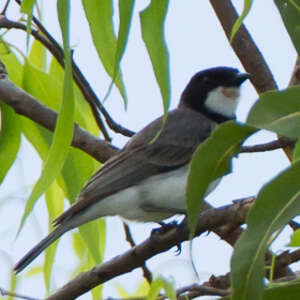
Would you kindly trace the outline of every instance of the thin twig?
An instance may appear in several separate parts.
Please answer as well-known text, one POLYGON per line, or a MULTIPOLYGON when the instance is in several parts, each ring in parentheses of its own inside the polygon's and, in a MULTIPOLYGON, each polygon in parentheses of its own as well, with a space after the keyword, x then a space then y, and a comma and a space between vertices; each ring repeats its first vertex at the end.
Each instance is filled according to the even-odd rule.
POLYGON ((290 146, 294 144, 295 142, 291 140, 285 139, 281 139, 273 141, 264 144, 260 144, 251 146, 242 146, 240 152, 241 153, 245 153, 262 152, 275 150, 283 148, 287 146, 290 146))
POLYGON ((177 299, 182 300, 187 299, 191 299, 202 296, 227 296, 231 294, 231 291, 222 289, 220 289, 208 286, 196 284, 195 284, 181 288, 177 290, 177 299))
MULTIPOLYGON (((130 137, 135 133, 115 122, 106 110, 100 101, 88 82, 74 61, 72 61, 73 78, 84 97, 88 102, 91 107, 96 121, 99 127, 101 125, 101 130, 106 140, 110 141, 111 140, 100 117, 97 117, 95 105, 97 106, 103 115, 109 127, 116 132, 130 137)), ((42 43, 57 60, 62 67, 64 67, 64 60, 63 51, 61 47, 58 48, 53 45, 51 41, 47 38, 41 34, 40 34, 38 30, 31 29, 31 34, 34 38, 42 43)), ((12 21, 8 19, 4 16, 1 16, 0 21, 0 28, 6 28, 10 29, 12 28, 21 30, 26 32, 26 26, 21 23, 12 21)))
MULTIPOLYGON (((124 222, 123 221, 123 226, 125 233, 126 239, 132 248, 133 248, 137 245, 136 244, 131 233, 131 231, 129 225, 124 222)), ((148 268, 147 269, 146 263, 143 265, 142 266, 143 276, 150 285, 153 279, 153 278, 152 274, 148 268)))
MULTIPOLYGON (((104 116, 109 127, 116 132, 124 135, 130 137, 135 133, 119 125, 113 120, 99 99, 90 86, 88 82, 77 65, 72 58, 73 71, 75 79, 79 87, 85 96, 87 96, 87 101, 91 101, 91 105, 94 107, 96 105, 104 116), (86 91, 87 93, 83 92, 86 91), (76 80, 77 77, 77 82, 76 80)), ((49 40, 53 44, 55 48, 63 54, 63 51, 60 45, 41 23, 38 19, 33 16, 33 21, 39 29, 49 40)), ((19 0, 15 0, 20 4, 22 2, 19 0)))
POLYGON ((5 15, 6 12, 9 4, 10 2, 10 0, 7 0, 1 12, 0 13, 1 15, 5 15))
POLYGON ((1 296, 2 296, 6 297, 5 296, 17 298, 21 299, 30 300, 41 300, 38 298, 34 298, 27 296, 11 292, 4 289, 0 287, 0 292, 1 296))

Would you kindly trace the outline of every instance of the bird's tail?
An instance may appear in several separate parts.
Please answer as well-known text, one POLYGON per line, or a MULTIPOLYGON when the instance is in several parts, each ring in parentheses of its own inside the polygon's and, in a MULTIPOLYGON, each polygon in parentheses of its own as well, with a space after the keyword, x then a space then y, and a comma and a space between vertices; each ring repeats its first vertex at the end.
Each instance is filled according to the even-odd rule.
POLYGON ((71 228, 64 225, 60 225, 53 231, 47 236, 43 239, 33 248, 14 266, 14 271, 17 273, 21 272, 26 267, 42 252, 50 245, 54 242, 67 231, 71 228))

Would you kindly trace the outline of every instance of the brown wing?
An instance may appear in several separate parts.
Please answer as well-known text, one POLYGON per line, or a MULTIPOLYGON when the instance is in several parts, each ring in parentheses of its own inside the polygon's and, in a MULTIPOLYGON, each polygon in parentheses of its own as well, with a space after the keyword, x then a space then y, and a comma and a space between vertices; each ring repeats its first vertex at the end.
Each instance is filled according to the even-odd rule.
POLYGON ((59 217, 55 221, 56 225, 62 223, 65 219, 70 217, 85 208, 104 198, 121 190, 137 184, 150 176, 175 169, 189 162, 193 153, 200 142, 204 140, 209 136, 215 125, 205 117, 200 114, 190 110, 184 109, 177 109, 169 113, 167 121, 163 130, 157 139, 153 143, 153 139, 161 127, 162 117, 151 123, 130 140, 120 153, 108 160, 90 179, 82 190, 78 197, 78 201, 59 217))

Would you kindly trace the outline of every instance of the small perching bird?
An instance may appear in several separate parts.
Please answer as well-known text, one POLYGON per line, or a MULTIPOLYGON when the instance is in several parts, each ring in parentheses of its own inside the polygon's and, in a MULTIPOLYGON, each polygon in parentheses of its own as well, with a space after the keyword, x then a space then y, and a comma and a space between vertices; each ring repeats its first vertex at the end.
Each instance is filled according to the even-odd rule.
MULTIPOLYGON (((189 165, 192 155, 201 142, 207 139, 218 124, 228 120, 234 119, 239 97, 239 87, 250 76, 245 73, 240 73, 237 69, 226 67, 217 67, 200 71, 194 75, 183 92, 178 107, 169 112, 167 119, 162 131, 153 143, 153 139, 161 128, 162 124, 162 117, 158 118, 132 137, 122 150, 116 155, 110 159, 91 177, 78 196, 78 201, 54 221, 55 229, 32 249, 15 265, 14 270, 19 273, 50 245, 67 231, 98 218, 108 216, 119 215, 126 219, 145 222, 152 221, 158 222, 175 214, 185 212, 186 206, 184 193, 189 165)), ((207 192, 213 190, 212 185, 207 192)))

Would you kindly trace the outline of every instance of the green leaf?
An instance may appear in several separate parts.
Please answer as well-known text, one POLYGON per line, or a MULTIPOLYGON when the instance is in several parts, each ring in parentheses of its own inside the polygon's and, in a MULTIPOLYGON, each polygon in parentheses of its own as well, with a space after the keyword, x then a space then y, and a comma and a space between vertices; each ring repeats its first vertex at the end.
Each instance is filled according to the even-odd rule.
MULTIPOLYGON (((94 117, 91 111, 90 107, 87 102, 82 95, 80 91, 74 82, 74 89, 76 108, 75 115, 75 119, 78 124, 82 127, 86 129, 94 135, 98 136, 100 132, 94 117)), ((57 86, 61 86, 61 82, 63 81, 64 71, 55 58, 52 58, 49 69, 49 75, 56 80, 57 86)))
POLYGON ((127 289, 127 287, 125 287, 119 284, 115 284, 115 287, 120 297, 124 299, 127 298, 145 298, 145 295, 147 295, 149 291, 149 283, 144 279, 143 279, 140 284, 138 284, 135 291, 133 292, 129 292, 127 289))
POLYGON ((297 300, 299 299, 300 289, 300 285, 299 281, 293 281, 295 282, 277 284, 279 285, 278 286, 266 289, 263 296, 262 300, 297 300))
POLYGON ((242 14, 241 14, 235 22, 232 29, 230 39, 230 43, 232 43, 234 37, 242 24, 242 23, 249 13, 253 2, 253 0, 244 0, 244 6, 242 14))
POLYGON ((30 52, 28 56, 28 60, 30 63, 31 64, 37 68, 43 71, 46 71, 47 62, 46 61, 46 49, 39 41, 35 40, 34 40, 32 44, 32 46, 30 52))
POLYGON ((135 4, 135 0, 122 0, 124 1, 119 1, 119 8, 120 22, 118 36, 116 51, 115 58, 114 71, 114 75, 113 80, 114 80, 119 68, 120 62, 125 50, 128 39, 129 33, 133 12, 134 4, 135 4))
MULTIPOLYGON (((51 224, 53 219, 57 216, 63 212, 64 204, 64 193, 58 185, 55 180, 47 191, 46 190, 45 197, 48 211, 49 227, 49 231, 53 229, 51 224)), ((47 295, 50 293, 50 287, 51 273, 54 261, 54 259, 58 243, 57 241, 46 249, 45 253, 44 268, 43 272, 47 295)))
POLYGON ((296 215, 300 213, 300 185, 299 181, 300 173, 300 160, 276 177, 268 184, 263 187, 259 193, 253 208, 251 209, 247 219, 247 228, 236 244, 231 264, 232 266, 232 275, 233 295, 232 300, 250 300, 254 299, 258 300, 262 299, 263 291, 264 261, 264 256, 267 249, 269 239, 274 232, 283 226, 296 215))
POLYGON ((176 292, 174 286, 175 285, 171 283, 162 277, 158 277, 158 278, 152 281, 146 300, 155 300, 157 297, 161 289, 164 289, 166 294, 166 297, 169 299, 174 300, 178 299, 176 297, 176 292))
POLYGON ((35 97, 41 102, 55 111, 59 111, 60 106, 62 101, 62 83, 57 80, 51 76, 39 70, 33 66, 29 62, 25 62, 24 68, 23 85, 23 89, 35 97))
MULTIPOLYGON (((9 290, 11 293, 15 293, 20 279, 12 270, 10 278, 10 286, 9 290)), ((15 297, 11 296, 10 296, 6 299, 9 300, 14 300, 15 297)))
POLYGON ((281 135, 292 138, 298 138, 300 135, 300 103, 299 99, 300 93, 300 87, 292 87, 282 91, 272 91, 264 93, 251 109, 247 119, 247 123, 252 126, 273 131, 281 135))
POLYGON ((76 197, 84 185, 91 176, 99 167, 99 163, 87 154, 77 149, 72 148, 68 155, 66 159, 62 170, 62 174, 66 185, 65 188, 66 195, 72 204, 76 199, 76 197))
POLYGON ((28 216, 37 200, 48 188, 60 172, 68 153, 73 135, 74 106, 73 91, 73 87, 70 50, 68 42, 69 40, 69 0, 58 0, 58 12, 64 43, 65 67, 65 71, 63 95, 63 99, 57 121, 56 128, 54 133, 53 142, 50 148, 48 156, 39 179, 35 185, 28 201, 27 201, 25 209, 18 232, 20 232, 28 216))
POLYGON ((105 221, 104 219, 100 219, 83 225, 79 227, 79 231, 89 250, 92 256, 94 264, 98 264, 102 262, 104 253, 99 246, 104 247, 105 245, 105 233, 103 237, 103 233, 105 232, 105 221), (102 229, 99 228, 102 227, 102 229))
POLYGON ((11 81, 15 83, 17 86, 21 86, 22 82, 23 72, 23 67, 22 65, 16 56, 11 50, 8 44, 6 44, 4 40, 0 38, 0 56, 1 60, 5 66, 9 77, 11 81))
MULTIPOLYGON (((74 276, 91 268, 95 266, 95 264, 100 263, 103 261, 105 242, 106 235, 105 234, 105 220, 97 220, 84 225, 79 228, 80 234, 73 235, 73 246, 79 259, 79 265, 75 271, 74 276)), ((102 286, 97 286, 99 287, 93 289, 92 292, 93 299, 102 299, 102 286)))
POLYGON ((288 0, 290 1, 282 0, 276 0, 274 1, 278 9, 284 24, 287 30, 296 50, 299 56, 300 54, 300 4, 300 0, 288 0))
MULTIPOLYGON (((113 27, 112 14, 113 16, 112 1, 110 0, 104 0, 100 1, 96 0, 82 0, 82 3, 89 26, 93 40, 96 50, 105 70, 115 83, 119 90, 122 97, 123 97, 125 108, 127 105, 127 98, 124 85, 121 74, 120 70, 118 70, 117 75, 114 74, 115 68, 115 63, 117 47, 117 42, 114 31, 113 27)), ((126 44, 124 40, 124 48, 126 44)))
POLYGON ((200 144, 196 151, 194 152, 190 166, 190 170, 188 175, 186 192, 187 210, 190 233, 191 239, 194 235, 198 217, 202 203, 210 183, 214 180, 230 172, 231 162, 232 157, 238 152, 239 146, 248 136, 254 133, 254 129, 244 125, 237 124, 232 121, 228 121, 217 127, 217 128, 207 140, 200 144))
POLYGON ((35 6, 36 0, 23 0, 21 4, 21 12, 28 14, 31 14, 33 9, 34 4, 35 6))
POLYGON ((160 89, 163 101, 164 111, 164 122, 165 122, 170 103, 170 84, 169 61, 169 57, 167 47, 165 42, 164 33, 164 24, 169 2, 168 0, 152 0, 149 6, 144 10, 140 14, 142 36, 151 60, 155 76, 160 89))
POLYGON ((85 253, 86 253, 86 246, 81 236, 78 232, 74 232, 72 233, 73 239, 73 248, 75 253, 79 260, 79 261, 83 261, 85 253))
POLYGON ((107 93, 105 96, 103 101, 105 101, 108 97, 111 91, 112 87, 115 82, 117 76, 120 71, 120 63, 125 50, 127 44, 132 17, 135 0, 122 0, 124 1, 119 1, 119 10, 120 22, 117 43, 114 66, 114 70, 112 78, 112 81, 110 85, 107 93))
POLYGON ((300 229, 298 229, 294 232, 293 233, 291 237, 291 240, 288 246, 291 247, 299 247, 300 245, 300 229))
POLYGON ((27 50, 29 47, 29 42, 31 31, 31 24, 33 16, 33 9, 36 2, 36 0, 23 0, 21 4, 21 12, 27 14, 27 19, 26 31, 27 33, 26 44, 27 50))
POLYGON ((300 158, 300 140, 299 138, 295 145, 293 152, 293 162, 294 162, 300 158))
POLYGON ((0 101, 0 118, 1 122, 0 127, 0 167, 1 165, 0 172, 0 185, 10 168, 14 162, 17 156, 18 151, 20 146, 21 135, 20 126, 20 120, 16 113, 14 112, 12 108, 0 101))

